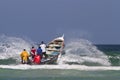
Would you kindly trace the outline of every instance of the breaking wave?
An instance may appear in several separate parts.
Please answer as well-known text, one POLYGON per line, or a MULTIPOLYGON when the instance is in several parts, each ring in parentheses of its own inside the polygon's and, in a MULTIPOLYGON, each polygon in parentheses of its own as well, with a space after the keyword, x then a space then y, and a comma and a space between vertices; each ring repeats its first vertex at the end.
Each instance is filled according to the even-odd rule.
POLYGON ((28 52, 30 50, 32 43, 32 42, 24 40, 25 39, 14 37, 10 37, 3 35, 1 35, 0 38, 0 61, 1 59, 4 60, 8 59, 12 58, 10 59, 20 60, 20 56, 19 58, 20 52, 24 49, 26 49, 28 52))
POLYGON ((104 54, 104 53, 97 49, 97 47, 93 45, 90 41, 82 39, 77 39, 79 40, 73 40, 69 42, 67 42, 66 47, 66 53, 62 58, 60 62, 60 64, 63 63, 61 64, 66 63, 70 63, 74 64, 72 63, 87 65, 94 65, 92 66, 96 65, 100 65, 109 66, 112 64, 109 62, 108 56, 104 54))
POLYGON ((17 64, 20 63, 20 53, 23 49, 24 48, 28 50, 26 51, 30 51, 31 46, 33 45, 37 46, 34 43, 34 42, 20 38, 14 37, 10 37, 3 35, 1 36, 0 37, 0 68, 18 69, 72 69, 89 70, 120 70, 120 67, 116 67, 110 66, 112 64, 109 61, 108 56, 104 54, 104 53, 97 49, 97 47, 93 45, 90 41, 82 39, 80 39, 69 41, 66 42, 65 50, 65 54, 61 57, 60 57, 58 65, 27 65, 17 64))

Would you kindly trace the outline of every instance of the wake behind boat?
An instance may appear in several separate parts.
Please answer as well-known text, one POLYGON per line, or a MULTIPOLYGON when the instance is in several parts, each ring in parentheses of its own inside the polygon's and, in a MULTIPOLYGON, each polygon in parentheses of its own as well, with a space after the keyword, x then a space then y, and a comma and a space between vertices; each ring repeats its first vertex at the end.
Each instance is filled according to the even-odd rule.
POLYGON ((41 58, 41 57, 37 55, 35 56, 33 60, 29 60, 29 63, 27 64, 57 64, 57 63, 59 59, 62 55, 63 53, 64 55, 64 34, 62 37, 58 37, 54 39, 48 43, 46 49, 46 53, 48 56, 47 60, 44 55, 42 59, 41 58))

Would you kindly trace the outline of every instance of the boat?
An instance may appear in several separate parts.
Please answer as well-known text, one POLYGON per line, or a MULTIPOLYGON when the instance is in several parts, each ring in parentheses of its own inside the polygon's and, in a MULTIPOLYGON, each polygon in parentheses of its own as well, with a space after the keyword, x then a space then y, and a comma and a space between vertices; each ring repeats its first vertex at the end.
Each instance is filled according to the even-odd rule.
POLYGON ((46 49, 46 53, 48 56, 47 60, 46 58, 45 60, 44 55, 43 58, 40 60, 40 58, 41 57, 36 56, 35 59, 37 61, 34 61, 39 64, 39 62, 40 61, 40 65, 41 64, 57 64, 57 63, 60 59, 63 54, 65 53, 64 48, 65 44, 64 46, 64 35, 60 37, 58 37, 54 39, 48 43, 46 49), (39 60, 38 62, 37 60, 39 60))
POLYGON ((61 57, 64 53, 64 45, 65 47, 64 42, 64 34, 62 37, 58 37, 52 40, 52 41, 47 44, 46 53, 49 57, 46 59, 43 58, 41 61, 41 64, 54 64, 58 62, 59 58, 61 58, 61 57))

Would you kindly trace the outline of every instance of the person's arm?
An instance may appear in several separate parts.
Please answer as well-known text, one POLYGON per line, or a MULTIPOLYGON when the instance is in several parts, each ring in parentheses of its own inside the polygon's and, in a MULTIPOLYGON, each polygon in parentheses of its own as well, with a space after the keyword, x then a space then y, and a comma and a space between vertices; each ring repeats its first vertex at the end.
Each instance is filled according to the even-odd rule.
POLYGON ((20 57, 23 57, 23 53, 22 54, 21 52, 20 57))
POLYGON ((37 55, 37 50, 35 48, 35 55, 37 55))
POLYGON ((20 54, 21 59, 21 63, 23 63, 23 53, 20 54))
POLYGON ((34 54, 32 53, 34 52, 30 51, 30 55, 34 54))

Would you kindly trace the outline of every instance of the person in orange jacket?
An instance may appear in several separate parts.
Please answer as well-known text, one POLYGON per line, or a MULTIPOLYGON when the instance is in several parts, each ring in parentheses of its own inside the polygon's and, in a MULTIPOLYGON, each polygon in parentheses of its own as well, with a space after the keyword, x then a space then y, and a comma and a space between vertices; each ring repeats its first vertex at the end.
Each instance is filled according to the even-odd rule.
POLYGON ((23 64, 27 64, 29 61, 29 53, 25 50, 27 49, 23 49, 23 52, 20 54, 21 58, 21 63, 23 64))

